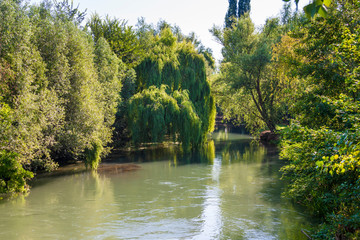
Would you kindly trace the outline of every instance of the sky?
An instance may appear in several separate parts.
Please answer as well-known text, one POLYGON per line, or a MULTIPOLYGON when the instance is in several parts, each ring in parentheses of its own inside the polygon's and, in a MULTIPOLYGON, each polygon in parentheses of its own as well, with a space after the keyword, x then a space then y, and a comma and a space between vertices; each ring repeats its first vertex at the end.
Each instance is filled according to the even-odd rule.
MULTIPOLYGON (((83 10, 87 9, 87 17, 93 13, 97 13, 101 16, 110 15, 108 16, 127 20, 129 25, 135 26, 139 17, 144 17, 147 23, 151 23, 155 24, 161 19, 166 21, 171 24, 179 26, 184 34, 188 34, 195 31, 196 36, 200 39, 204 46, 212 49, 215 58, 217 62, 222 58, 221 53, 221 45, 215 41, 209 30, 214 25, 219 26, 223 25, 228 6, 228 0, 73 0, 75 6, 79 5, 79 9, 83 10)), ((251 17, 256 26, 259 27, 264 24, 267 18, 277 16, 282 8, 284 2, 281 0, 251 0, 251 17)), ((308 0, 301 0, 299 4, 299 9, 310 1, 308 0)), ((33 0, 30 2, 40 2, 40 0, 33 0)))

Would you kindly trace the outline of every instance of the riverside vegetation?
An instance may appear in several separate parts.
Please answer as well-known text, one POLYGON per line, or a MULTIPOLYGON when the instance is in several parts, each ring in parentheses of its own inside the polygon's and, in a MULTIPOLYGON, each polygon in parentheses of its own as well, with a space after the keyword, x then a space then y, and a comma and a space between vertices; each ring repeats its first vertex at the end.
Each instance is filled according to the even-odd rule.
POLYGON ((206 75, 214 69, 214 61, 209 51, 193 35, 185 36, 178 27, 173 27, 163 21, 156 26, 147 25, 143 20, 139 21, 138 28, 134 29, 118 19, 104 18, 94 14, 86 24, 81 25, 86 15, 67 1, 57 2, 45 1, 38 5, 29 5, 22 1, 0 0, 0 119, 0 194, 27 192, 27 181, 33 177, 34 173, 54 170, 60 164, 81 160, 91 169, 97 169, 101 158, 107 155, 112 147, 123 143, 129 139, 136 145, 146 142, 161 142, 165 136, 182 144, 184 151, 201 146, 206 140, 207 133, 212 131, 215 118, 215 104, 206 75))
POLYGON ((128 26, 125 21, 93 14, 84 25, 85 14, 68 2, 44 2, 38 5, 28 5, 21 1, 1 0, 0 5, 0 166, 0 193, 18 193, 28 191, 27 181, 37 172, 54 170, 59 164, 82 159, 89 168, 95 169, 112 148, 127 144, 138 146, 144 143, 158 143, 166 140, 180 143, 185 153, 206 145, 208 132, 212 132, 217 108, 228 121, 244 124, 254 136, 266 129, 280 135, 281 156, 288 164, 282 168, 283 177, 289 180, 284 196, 304 205, 322 221, 311 230, 310 236, 315 239, 360 239, 360 128, 360 89, 359 0, 316 0, 305 7, 305 13, 293 12, 289 4, 285 4, 279 17, 270 19, 257 31, 249 16, 250 0, 230 1, 224 25, 210 30, 222 46, 223 59, 217 71, 211 52, 196 39, 195 34, 184 35, 179 28, 162 21, 155 27, 140 19, 135 27, 128 26))
POLYGON ((341 0, 333 1, 314 1, 305 7, 305 14, 292 13, 288 5, 283 8, 280 19, 268 19, 263 27, 257 32, 247 14, 240 15, 230 8, 236 6, 236 1, 229 1, 229 10, 225 20, 226 27, 213 27, 212 32, 223 46, 223 60, 220 67, 220 73, 212 78, 212 84, 218 104, 225 117, 245 124, 254 133, 267 129, 282 135, 280 143, 282 158, 288 160, 288 164, 282 168, 283 178, 288 179, 289 183, 283 195, 300 204, 304 205, 323 222, 314 228, 310 234, 313 239, 360 239, 360 125, 360 80, 360 46, 359 42, 360 0, 350 1, 341 0), (280 130, 279 125, 287 126, 280 130))

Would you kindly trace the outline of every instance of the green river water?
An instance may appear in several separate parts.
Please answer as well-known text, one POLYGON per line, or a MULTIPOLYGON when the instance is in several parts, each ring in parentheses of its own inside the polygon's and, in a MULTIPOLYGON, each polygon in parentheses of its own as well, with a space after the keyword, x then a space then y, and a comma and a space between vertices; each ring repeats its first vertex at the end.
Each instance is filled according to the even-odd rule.
POLYGON ((311 229, 312 221, 303 210, 294 206, 280 196, 284 186, 278 170, 282 165, 275 150, 251 143, 251 139, 243 135, 219 133, 213 135, 214 141, 205 152, 191 155, 178 154, 176 147, 141 151, 128 157, 114 158, 106 163, 134 162, 140 166, 139 170, 120 173, 109 171, 97 173, 86 172, 54 177, 42 177, 34 182, 29 196, 0 202, 0 239, 153 239, 307 239, 301 230, 311 229))

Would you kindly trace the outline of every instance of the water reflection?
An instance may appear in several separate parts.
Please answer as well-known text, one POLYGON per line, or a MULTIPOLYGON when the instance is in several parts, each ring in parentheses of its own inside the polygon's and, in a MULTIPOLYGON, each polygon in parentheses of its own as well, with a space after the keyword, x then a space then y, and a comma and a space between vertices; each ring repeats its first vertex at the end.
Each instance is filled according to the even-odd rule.
POLYGON ((113 192, 109 188, 112 182, 107 177, 94 174, 89 173, 85 174, 79 174, 57 179, 59 181, 52 181, 48 184, 42 184, 40 188, 34 187, 30 195, 26 200, 18 199, 0 205, 0 239, 65 239, 67 235, 75 239, 81 239, 87 232, 92 231, 94 235, 101 235, 102 231, 96 231, 97 226, 105 221, 109 221, 108 216, 115 210, 111 204, 114 199, 113 192))
POLYGON ((280 174, 279 170, 282 164, 278 159, 278 150, 274 147, 267 147, 257 144, 252 141, 247 141, 239 138, 237 141, 222 141, 222 137, 216 144, 216 148, 217 156, 221 155, 222 163, 222 175, 220 188, 222 191, 222 203, 221 207, 222 211, 223 226, 221 238, 228 239, 305 239, 307 238, 299 231, 310 227, 310 223, 302 213, 302 209, 295 209, 293 205, 281 198, 281 193, 284 188, 284 183, 280 180, 280 174))
POLYGON ((121 152, 115 157, 110 158, 105 162, 114 163, 142 163, 158 161, 169 161, 174 167, 189 164, 196 164, 201 163, 212 164, 215 157, 215 146, 214 141, 210 140, 209 142, 195 151, 189 152, 183 152, 181 148, 177 145, 169 144, 171 145, 161 146, 161 145, 157 147, 141 149, 135 152, 121 152))
MULTIPOLYGON (((30 195, 26 198, 19 198, 13 201, 3 201, 0 205, 0 239, 306 239, 300 230, 309 228, 311 223, 301 209, 297 209, 280 197, 284 184, 279 179, 279 169, 281 165, 277 157, 276 150, 252 143, 251 139, 242 135, 222 135, 218 138, 214 137, 214 141, 198 152, 190 154, 184 154, 173 148, 161 152, 149 151, 149 155, 144 151, 129 158, 141 166, 141 170, 116 174, 112 172, 93 173, 89 172, 54 178, 44 178, 35 184, 30 195)), ((111 162, 126 162, 130 159, 120 158, 111 162)))
POLYGON ((221 159, 215 158, 213 162, 211 173, 211 177, 212 181, 207 187, 203 207, 203 211, 201 217, 203 221, 202 228, 201 226, 200 234, 194 237, 193 239, 219 239, 223 225, 222 221, 221 198, 220 181, 221 163, 221 159))

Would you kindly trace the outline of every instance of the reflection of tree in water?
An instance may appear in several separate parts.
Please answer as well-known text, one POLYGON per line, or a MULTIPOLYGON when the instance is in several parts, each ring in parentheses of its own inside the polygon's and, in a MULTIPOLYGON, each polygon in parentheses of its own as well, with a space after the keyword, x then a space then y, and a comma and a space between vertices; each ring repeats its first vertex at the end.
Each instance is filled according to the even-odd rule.
POLYGON ((298 209, 280 197, 286 183, 280 180, 281 176, 279 170, 283 163, 278 158, 278 151, 276 147, 259 144, 250 140, 238 140, 236 141, 221 141, 216 144, 216 156, 222 159, 222 163, 223 167, 222 171, 223 177, 221 181, 221 189, 223 193, 222 207, 224 215, 224 236, 234 239, 246 239, 250 238, 261 239, 265 239, 275 236, 279 239, 306 239, 299 229, 309 229, 308 219, 300 215, 301 209, 298 209), (234 235, 234 229, 238 233, 234 235))
POLYGON ((115 174, 99 170, 98 174, 89 172, 59 177, 38 183, 24 203, 20 204, 22 215, 31 215, 31 223, 25 218, 9 218, 10 231, 18 233, 21 226, 24 236, 36 239, 36 233, 41 233, 43 237, 52 232, 70 233, 72 237, 83 238, 82 233, 105 238, 127 237, 131 240, 145 235, 150 239, 177 239, 181 238, 206 239, 306 239, 299 229, 309 229, 310 221, 301 215, 302 211, 280 197, 284 184, 280 179, 281 174, 279 170, 282 164, 274 149, 261 145, 252 143, 250 139, 228 140, 224 141, 218 140, 211 142, 198 152, 184 154, 175 146, 161 148, 145 149, 131 155, 130 161, 113 159, 113 162, 125 162, 134 161, 136 165, 141 165, 141 170, 115 174), (51 226, 45 229, 40 223, 45 218, 51 226), (39 215, 32 213, 38 208, 39 215), (145 161, 149 163, 136 164, 145 161), (171 229, 167 226, 177 226, 171 229))
POLYGON ((123 152, 120 156, 113 156, 106 161, 111 162, 129 163, 127 162, 137 163, 159 161, 171 161, 171 165, 172 164, 176 166, 179 165, 199 163, 208 163, 212 164, 215 157, 215 148, 214 141, 210 141, 198 149, 190 152, 185 153, 180 146, 174 144, 166 145, 157 145, 157 146, 140 149, 136 151, 131 152, 127 152, 125 156, 123 152))
POLYGON ((1 228, 3 233, 7 231, 15 236, 7 235, 3 239, 38 239, 43 238, 47 239, 70 238, 80 239, 84 238, 84 233, 88 234, 91 232, 94 236, 103 234, 98 230, 98 226, 104 221, 103 217, 106 216, 108 222, 116 218, 111 214, 116 210, 111 204, 114 200, 111 180, 105 176, 100 176, 96 172, 89 172, 59 177, 50 177, 42 179, 40 184, 33 188, 31 194, 26 198, 19 199, 13 202, 4 209, 0 209, 0 215, 5 216, 9 211, 12 216, 7 218, 6 231, 1 228), (12 214, 21 212, 20 218, 12 214))
POLYGON ((282 174, 279 169, 285 164, 285 161, 279 160, 278 154, 279 152, 277 148, 273 146, 265 146, 267 150, 267 153, 261 166, 260 165, 259 173, 265 180, 259 192, 261 195, 262 199, 276 207, 277 211, 271 211, 271 218, 275 219, 283 226, 278 229, 277 235, 279 236, 279 239, 307 239, 305 235, 301 233, 301 229, 310 229, 311 227, 309 220, 305 215, 303 216, 298 214, 306 210, 300 206, 293 203, 281 196, 283 191, 286 186, 287 182, 281 179, 282 174))
POLYGON ((261 162, 266 154, 266 148, 260 145, 253 141, 247 140, 241 140, 237 141, 231 141, 221 142, 217 143, 216 148, 216 152, 221 156, 222 160, 222 164, 228 164, 241 162, 246 163, 261 162))
MULTIPOLYGON (((292 204, 281 198, 281 194, 285 183, 280 181, 281 175, 279 171, 282 163, 278 158, 278 149, 260 144, 249 139, 231 139, 226 136, 218 135, 214 142, 212 141, 201 149, 187 154, 183 153, 177 145, 144 149, 132 154, 128 159, 133 162, 169 161, 169 177, 174 180, 167 180, 161 188, 157 184, 155 189, 151 189, 152 183, 140 183, 126 193, 135 196, 142 192, 146 192, 148 196, 156 192, 155 197, 148 199, 147 204, 155 208, 159 206, 163 209, 171 209, 175 217, 182 217, 188 214, 193 215, 191 211, 199 211, 195 208, 186 209, 177 209, 178 204, 197 205, 202 201, 194 197, 193 192, 187 192, 182 187, 196 188, 199 182, 206 180, 199 178, 192 180, 188 179, 185 185, 172 185, 181 175, 173 176, 172 168, 196 163, 215 164, 214 160, 218 159, 221 166, 218 187, 221 193, 218 204, 223 221, 223 236, 232 238, 251 237, 256 233, 263 237, 276 236, 280 239, 301 239, 305 236, 298 229, 309 229, 308 219, 299 215, 300 210, 295 208, 292 204), (171 188, 171 194, 167 189, 171 188)), ((161 221, 161 212, 153 214, 153 221, 161 221)), ((155 169, 152 171, 164 171, 164 169, 155 169)), ((203 182, 202 187, 210 184, 203 182)), ((136 208, 141 209, 141 205, 136 208)))

